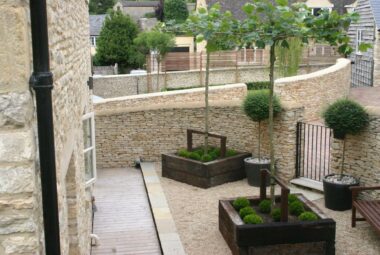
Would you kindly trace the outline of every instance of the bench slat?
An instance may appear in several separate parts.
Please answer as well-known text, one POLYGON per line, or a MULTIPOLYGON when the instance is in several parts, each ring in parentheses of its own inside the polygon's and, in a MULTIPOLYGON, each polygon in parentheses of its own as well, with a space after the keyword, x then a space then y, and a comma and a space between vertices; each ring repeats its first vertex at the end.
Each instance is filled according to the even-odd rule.
POLYGON ((353 206, 354 205, 363 217, 367 219, 367 221, 371 224, 379 231, 380 231, 380 200, 370 201, 359 200, 354 202, 353 206))

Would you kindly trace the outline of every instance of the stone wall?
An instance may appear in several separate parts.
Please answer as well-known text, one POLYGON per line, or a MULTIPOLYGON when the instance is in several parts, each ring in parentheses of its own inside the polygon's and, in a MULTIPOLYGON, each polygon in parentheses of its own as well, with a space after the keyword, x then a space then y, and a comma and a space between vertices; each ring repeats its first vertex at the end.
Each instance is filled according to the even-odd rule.
MULTIPOLYGON (((98 168, 124 167, 133 165, 135 159, 140 157, 148 161, 159 161, 161 154, 175 151, 186 146, 186 128, 204 130, 204 104, 201 97, 191 102, 182 103, 172 100, 166 105, 156 105, 156 97, 152 96, 150 102, 146 99, 139 107, 132 106, 128 107, 128 99, 126 98, 122 108, 114 108, 112 100, 95 106, 97 130, 96 139, 98 168)), ((241 151, 250 151, 257 155, 257 143, 258 139, 257 132, 258 125, 245 116, 241 109, 242 99, 234 100, 221 100, 210 100, 210 131, 228 136, 227 141, 229 147, 241 151)), ((296 137, 296 123, 302 120, 303 108, 287 104, 283 112, 276 118, 275 133, 276 154, 278 160, 277 164, 281 177, 286 180, 291 179, 294 175, 296 137)), ((263 134, 263 154, 268 155, 268 136, 263 134)), ((235 85, 241 88, 242 98, 246 93, 245 85, 235 85)), ((200 145, 202 140, 198 137, 195 144, 200 145)), ((265 122, 262 128, 262 132, 268 128, 265 122)), ((227 99, 229 91, 224 89, 224 93, 227 99)), ((235 92, 230 90, 236 99, 235 92)), ((217 139, 210 142, 216 144, 217 139)))
MULTIPOLYGON (((0 254, 44 254, 40 177, 38 155, 34 96, 29 87, 29 78, 31 74, 32 58, 31 48, 29 2, 5 0, 0 5, 1 16, 0 21, 0 90, 0 254)), ((54 76, 53 104, 59 212, 61 236, 61 254, 89 254, 91 207, 91 187, 85 188, 84 172, 82 114, 92 110, 87 83, 90 73, 90 54, 88 18, 88 1, 64 1, 52 0, 47 2, 51 70, 54 76)))
MULTIPOLYGON (((94 94, 104 98, 112 98, 140 94, 147 93, 148 89, 152 92, 158 92, 165 88, 177 88, 203 86, 205 83, 205 71, 202 72, 193 70, 191 71, 185 71, 162 73, 160 75, 160 83, 157 87, 157 74, 145 75, 119 75, 94 77, 94 94), (148 83, 150 84, 150 88, 148 88, 148 83)), ((210 71, 210 84, 214 85, 251 82, 258 81, 264 81, 269 79, 269 71, 268 67, 258 66, 253 66, 236 69, 234 68, 226 69, 214 69, 210 71)), ((300 68, 300 74, 309 73, 331 66, 324 64, 322 65, 304 66, 300 68)))
POLYGON ((321 119, 321 114, 324 108, 338 99, 348 96, 350 86, 351 72, 351 64, 349 59, 338 59, 336 64, 330 67, 313 73, 291 77, 277 79, 275 82, 275 92, 280 98, 282 102, 294 102, 305 107, 305 121, 315 121, 321 119))
MULTIPOLYGON (((373 107, 368 109, 370 114, 370 124, 364 131, 357 135, 347 135, 345 141, 346 145, 345 156, 344 172, 352 175, 360 179, 361 185, 366 186, 380 186, 380 161, 379 157, 380 153, 380 107, 373 107)), ((340 173, 342 161, 343 140, 334 139, 331 151, 331 165, 334 172, 340 173)), ((372 197, 380 198, 380 192, 374 193, 370 193, 372 197)))

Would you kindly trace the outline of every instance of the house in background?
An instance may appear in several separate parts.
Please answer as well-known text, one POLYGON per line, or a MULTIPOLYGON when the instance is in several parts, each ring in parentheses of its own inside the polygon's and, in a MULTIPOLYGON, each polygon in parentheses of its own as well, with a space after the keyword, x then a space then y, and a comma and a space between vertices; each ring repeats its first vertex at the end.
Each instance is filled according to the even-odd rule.
POLYGON ((360 19, 358 23, 351 24, 349 32, 355 51, 351 56, 351 58, 354 63, 352 67, 352 87, 375 86, 380 86, 380 0, 358 0, 355 10, 360 15, 360 19), (363 42, 373 44, 373 48, 368 50, 367 52, 360 52, 359 45, 363 42))
POLYGON ((137 22, 138 22, 140 18, 143 18, 147 15, 154 15, 155 11, 159 6, 159 1, 128 1, 118 0, 114 6, 113 9, 115 11, 122 11, 124 14, 129 15, 137 22))
POLYGON ((91 50, 91 54, 94 55, 95 55, 96 51, 96 43, 97 39, 99 36, 103 26, 105 20, 107 15, 105 14, 101 14, 103 15, 90 15, 89 21, 90 27, 90 36, 91 50))

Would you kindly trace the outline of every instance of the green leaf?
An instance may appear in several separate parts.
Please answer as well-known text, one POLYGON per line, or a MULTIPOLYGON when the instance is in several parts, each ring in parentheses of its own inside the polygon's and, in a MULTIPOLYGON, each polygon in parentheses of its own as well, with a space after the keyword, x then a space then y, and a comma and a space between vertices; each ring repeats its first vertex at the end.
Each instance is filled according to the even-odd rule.
POLYGON ((242 7, 244 8, 242 8, 245 13, 249 15, 250 13, 251 15, 254 9, 254 6, 252 4, 248 3, 247 3, 242 7))
POLYGON ((288 6, 288 0, 276 0, 276 3, 280 6, 288 6))
POLYGON ((373 45, 368 43, 361 43, 359 46, 359 51, 361 52, 365 52, 369 50, 367 49, 373 48, 373 45))

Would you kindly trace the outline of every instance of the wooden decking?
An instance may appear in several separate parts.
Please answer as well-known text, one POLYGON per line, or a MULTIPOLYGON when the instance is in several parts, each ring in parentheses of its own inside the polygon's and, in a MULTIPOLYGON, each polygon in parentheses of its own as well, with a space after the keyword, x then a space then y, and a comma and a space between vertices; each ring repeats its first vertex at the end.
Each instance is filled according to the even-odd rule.
POLYGON ((92 247, 92 255, 109 255, 116 254, 120 255, 135 254, 161 254, 161 250, 151 212, 149 205, 143 180, 140 170, 128 168, 122 169, 110 169, 98 171, 98 179, 95 185, 94 195, 95 195, 97 211, 94 218, 94 229, 93 233, 99 236, 101 245, 92 247))

